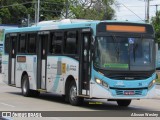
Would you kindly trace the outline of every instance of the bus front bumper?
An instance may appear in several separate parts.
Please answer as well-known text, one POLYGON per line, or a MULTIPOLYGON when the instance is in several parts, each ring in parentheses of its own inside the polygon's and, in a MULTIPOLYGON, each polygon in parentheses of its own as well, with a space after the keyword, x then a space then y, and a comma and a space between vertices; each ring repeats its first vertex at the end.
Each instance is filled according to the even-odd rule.
POLYGON ((91 92, 91 98, 95 98, 110 99, 147 99, 156 98, 157 94, 156 96, 156 92, 155 85, 151 87, 153 88, 147 89, 133 89, 135 88, 128 90, 115 88, 113 89, 107 89, 97 84, 98 85, 94 85, 94 87, 91 92))

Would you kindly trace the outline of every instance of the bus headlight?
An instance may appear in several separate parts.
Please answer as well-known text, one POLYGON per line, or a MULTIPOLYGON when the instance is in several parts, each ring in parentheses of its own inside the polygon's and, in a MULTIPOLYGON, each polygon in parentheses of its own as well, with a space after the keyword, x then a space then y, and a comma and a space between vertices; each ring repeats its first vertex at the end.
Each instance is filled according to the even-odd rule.
POLYGON ((156 80, 152 80, 154 81, 151 81, 148 87, 149 90, 154 84, 155 84, 156 80))
POLYGON ((97 78, 95 80, 97 81, 95 82, 99 84, 102 85, 102 80, 101 80, 97 78))
POLYGON ((97 84, 99 84, 108 89, 109 87, 109 85, 105 82, 97 78, 95 80, 97 84))

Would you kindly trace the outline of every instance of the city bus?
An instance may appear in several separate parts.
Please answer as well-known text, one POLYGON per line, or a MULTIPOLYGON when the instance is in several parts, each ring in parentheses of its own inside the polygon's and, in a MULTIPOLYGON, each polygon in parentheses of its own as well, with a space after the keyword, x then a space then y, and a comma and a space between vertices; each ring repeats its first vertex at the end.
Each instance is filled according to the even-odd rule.
POLYGON ((116 101, 118 106, 129 106, 132 100, 154 98, 155 94, 155 81, 156 77, 155 68, 156 60, 155 49, 154 32, 153 28, 150 24, 142 23, 111 21, 85 20, 66 19, 62 20, 56 20, 40 22, 30 27, 8 29, 4 31, 4 54, 2 61, 3 66, 2 69, 4 82, 9 85, 21 88, 23 96, 37 96, 42 92, 57 94, 62 95, 65 101, 70 103, 72 105, 81 105, 84 99, 105 99, 109 101, 116 101))

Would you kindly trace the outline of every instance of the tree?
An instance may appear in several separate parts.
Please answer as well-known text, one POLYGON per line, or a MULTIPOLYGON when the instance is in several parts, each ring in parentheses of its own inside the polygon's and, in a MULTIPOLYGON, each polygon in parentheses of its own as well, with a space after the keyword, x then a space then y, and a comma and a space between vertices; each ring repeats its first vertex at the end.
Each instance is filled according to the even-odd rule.
POLYGON ((153 24, 155 32, 155 39, 157 43, 160 43, 160 11, 157 12, 155 17, 152 17, 151 22, 153 24))
POLYGON ((113 18, 114 16, 115 11, 110 7, 114 2, 114 0, 97 0, 99 1, 93 0, 68 0, 69 8, 69 16, 68 16, 69 18, 86 19, 100 20, 104 20, 108 19, 109 20, 113 18))
MULTIPOLYGON (((21 24, 19 23, 23 20, 21 19, 27 19, 29 13, 31 18, 31 20, 34 21, 35 17, 35 4, 37 4, 37 0, 0 0, 0 20, 2 24, 21 24)), ((43 15, 45 21, 46 20, 50 20, 60 16, 64 6, 64 1, 66 0, 39 0, 41 1, 40 8, 40 15, 43 15)))
POLYGON ((40 11, 40 15, 42 15, 44 20, 51 20, 52 19, 59 18, 64 7, 66 5, 64 4, 65 0, 41 0, 41 3, 40 8, 41 6, 40 11))
MULTIPOLYGON (((109 6, 113 4, 115 0, 97 0, 99 1, 94 0, 40 0, 40 20, 50 20, 55 19, 64 18, 66 15, 66 11, 68 11, 67 13, 69 13, 68 18, 85 19, 91 19, 96 20, 94 19, 101 20, 112 19, 114 16, 114 10, 109 6), (66 4, 67 2, 68 1, 68 4, 66 4)), ((35 20, 35 4, 37 4, 37 0, 0 0, 0 22, 3 24, 20 24, 21 21, 27 19, 28 15, 30 15, 30 20, 34 22, 35 20)))

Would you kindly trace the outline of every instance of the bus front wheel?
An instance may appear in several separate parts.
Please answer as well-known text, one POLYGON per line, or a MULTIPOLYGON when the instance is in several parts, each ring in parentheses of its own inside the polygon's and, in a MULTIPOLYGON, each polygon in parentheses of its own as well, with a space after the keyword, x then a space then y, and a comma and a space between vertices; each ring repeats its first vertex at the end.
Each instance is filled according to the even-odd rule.
POLYGON ((117 100, 117 102, 118 106, 122 106, 126 107, 130 105, 131 101, 132 100, 117 100))
POLYGON ((26 75, 24 75, 22 79, 22 88, 21 86, 22 90, 22 95, 23 95, 27 97, 29 97, 31 95, 31 91, 29 87, 29 83, 28 76, 26 75))
POLYGON ((77 89, 76 84, 73 80, 70 84, 69 89, 69 101, 71 105, 76 105, 74 106, 81 105, 83 102, 83 98, 78 97, 77 94, 77 89))

